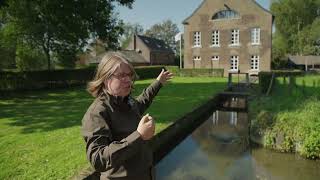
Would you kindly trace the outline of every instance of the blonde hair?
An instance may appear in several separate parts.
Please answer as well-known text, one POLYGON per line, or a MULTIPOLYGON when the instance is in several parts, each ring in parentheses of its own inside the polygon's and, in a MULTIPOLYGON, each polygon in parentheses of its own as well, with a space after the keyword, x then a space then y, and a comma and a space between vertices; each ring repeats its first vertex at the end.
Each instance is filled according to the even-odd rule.
POLYGON ((119 52, 108 52, 102 59, 97 68, 94 79, 88 83, 87 90, 92 96, 96 97, 100 96, 103 92, 105 87, 104 84, 105 80, 110 78, 120 65, 121 64, 123 63, 128 65, 130 69, 134 76, 133 79, 134 81, 137 77, 136 73, 133 67, 128 61, 128 60, 124 55, 119 52))

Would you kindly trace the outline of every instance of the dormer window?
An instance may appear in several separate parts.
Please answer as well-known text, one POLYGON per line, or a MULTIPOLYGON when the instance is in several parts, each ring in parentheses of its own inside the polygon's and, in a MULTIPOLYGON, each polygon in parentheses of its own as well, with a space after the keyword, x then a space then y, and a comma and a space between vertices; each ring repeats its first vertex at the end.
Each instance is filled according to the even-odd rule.
POLYGON ((212 20, 225 19, 231 19, 240 18, 239 12, 238 14, 236 11, 230 10, 223 10, 221 11, 220 11, 213 15, 212 20))

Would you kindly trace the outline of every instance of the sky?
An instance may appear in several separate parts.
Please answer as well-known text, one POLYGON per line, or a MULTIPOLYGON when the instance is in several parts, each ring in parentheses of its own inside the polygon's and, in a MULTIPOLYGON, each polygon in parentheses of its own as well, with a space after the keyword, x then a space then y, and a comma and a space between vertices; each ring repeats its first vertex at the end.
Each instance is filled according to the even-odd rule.
MULTIPOLYGON (((183 31, 183 27, 182 22, 185 18, 189 17, 194 10, 201 4, 202 0, 135 0, 132 9, 125 7, 121 7, 117 6, 115 10, 119 13, 119 17, 125 21, 123 22, 137 23, 142 25, 145 30, 149 28, 153 25, 157 23, 161 23, 163 21, 167 19, 171 19, 175 23, 176 23, 181 31, 183 31)), ((270 0, 256 0, 261 6, 268 10, 270 6, 270 0)))

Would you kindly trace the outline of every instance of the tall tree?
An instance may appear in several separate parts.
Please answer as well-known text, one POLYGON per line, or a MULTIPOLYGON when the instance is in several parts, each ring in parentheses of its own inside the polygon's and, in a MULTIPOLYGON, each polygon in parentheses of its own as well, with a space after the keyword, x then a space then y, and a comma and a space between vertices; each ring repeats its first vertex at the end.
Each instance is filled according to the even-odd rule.
POLYGON ((306 40, 302 40, 309 35, 307 34, 311 31, 303 30, 306 28, 310 28, 314 21, 319 18, 320 4, 320 0, 277 0, 272 2, 271 7, 271 12, 275 15, 275 19, 276 31, 288 42, 288 46, 287 52, 291 54, 298 54, 303 55, 311 51, 304 49, 306 40))
POLYGON ((52 56, 56 54, 60 57, 68 57, 73 56, 85 46, 90 38, 99 39, 106 43, 106 48, 113 49, 119 47, 118 38, 123 31, 122 26, 122 21, 117 18, 114 14, 115 3, 126 6, 130 8, 134 0, 67 0, 69 1, 61 0, 6 0, 6 5, 1 7, 2 14, 1 18, 1 22, 4 21, 14 27, 17 37, 28 43, 41 48, 46 57, 48 64, 48 69, 51 69, 52 56))
POLYGON ((277 31, 273 33, 272 40, 272 69, 278 69, 286 66, 286 62, 285 57, 288 47, 287 42, 287 40, 277 31))
POLYGON ((144 31, 143 26, 137 23, 132 24, 130 23, 125 23, 123 26, 124 31, 123 34, 120 39, 120 44, 122 49, 124 49, 128 46, 131 39, 134 33, 135 34, 143 34, 144 31))
POLYGON ((319 55, 319 46, 318 42, 320 39, 320 18, 317 18, 312 24, 307 26, 298 34, 297 38, 298 40, 297 49, 301 50, 304 55, 319 55))
POLYGON ((149 29, 146 31, 145 35, 148 36, 156 38, 164 41, 167 45, 171 47, 171 49, 176 50, 176 45, 175 40, 174 38, 177 33, 179 33, 179 29, 178 29, 177 25, 170 20, 165 20, 161 23, 159 23, 154 25, 149 29))

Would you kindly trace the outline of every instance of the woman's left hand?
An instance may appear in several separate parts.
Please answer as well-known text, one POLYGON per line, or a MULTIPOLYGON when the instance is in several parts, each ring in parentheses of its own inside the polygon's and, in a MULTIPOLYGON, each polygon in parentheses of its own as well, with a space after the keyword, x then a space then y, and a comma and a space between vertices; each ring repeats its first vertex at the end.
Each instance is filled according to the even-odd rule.
POLYGON ((163 68, 161 72, 158 76, 157 78, 158 82, 159 80, 162 85, 163 85, 169 80, 173 78, 173 74, 168 71, 169 70, 165 71, 163 68))

